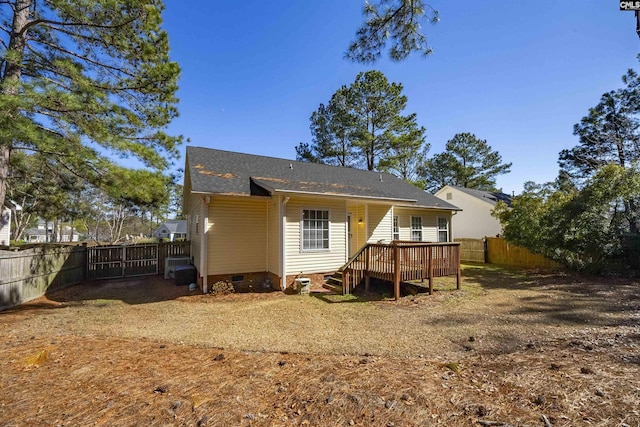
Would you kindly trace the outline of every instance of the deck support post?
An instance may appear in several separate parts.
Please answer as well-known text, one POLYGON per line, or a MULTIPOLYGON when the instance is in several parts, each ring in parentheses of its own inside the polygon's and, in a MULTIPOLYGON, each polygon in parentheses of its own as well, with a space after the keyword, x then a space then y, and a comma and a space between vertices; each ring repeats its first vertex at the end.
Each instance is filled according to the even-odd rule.
POLYGON ((349 294, 349 283, 350 275, 348 270, 345 270, 343 273, 343 295, 345 295, 349 294))
POLYGON ((398 301, 400 297, 400 281, 401 273, 400 268, 401 270, 400 257, 400 249, 396 242, 393 244, 394 264, 393 276, 394 278, 394 292, 395 300, 398 301))
POLYGON ((368 293, 370 289, 370 255, 371 253, 368 246, 365 249, 365 272, 364 270, 365 278, 365 291, 368 293))
POLYGON ((455 257, 457 265, 456 272, 456 289, 459 290, 461 289, 460 279, 461 277, 460 255, 460 245, 456 245, 455 248, 456 255, 455 257))
POLYGON ((428 265, 429 273, 428 271, 429 287, 429 295, 433 295, 433 273, 434 275, 433 266, 433 247, 429 245, 427 253, 428 259, 428 265))

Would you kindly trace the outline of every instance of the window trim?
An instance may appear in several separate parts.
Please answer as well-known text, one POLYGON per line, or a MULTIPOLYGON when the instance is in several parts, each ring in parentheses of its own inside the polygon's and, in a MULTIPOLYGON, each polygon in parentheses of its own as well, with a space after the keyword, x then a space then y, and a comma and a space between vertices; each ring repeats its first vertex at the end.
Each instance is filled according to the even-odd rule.
POLYGON ((437 217, 437 231, 438 243, 446 243, 450 241, 450 235, 449 231, 450 227, 449 225, 450 221, 447 217, 437 217), (446 232, 447 237, 445 241, 441 241, 440 238, 440 233, 442 232, 446 232), (441 229, 440 224, 440 220, 444 220, 446 227, 447 228, 441 229))
POLYGON ((393 215, 392 220, 392 240, 400 240, 400 228, 399 223, 400 223, 399 219, 399 215, 393 215))
POLYGON ((423 241, 424 235, 423 231, 424 225, 422 216, 413 216, 412 214, 411 218, 410 231, 410 235, 411 241, 423 241), (420 224, 420 228, 419 229, 415 228, 414 227, 414 219, 419 219, 420 224), (414 239, 414 235, 415 231, 420 233, 420 239, 414 239))
POLYGON ((300 240, 300 252, 305 253, 331 252, 331 220, 332 214, 331 209, 327 208, 313 207, 302 207, 300 210, 299 236, 300 240), (305 248, 304 241, 304 212, 306 211, 327 212, 327 229, 328 233, 327 242, 327 248, 305 248))

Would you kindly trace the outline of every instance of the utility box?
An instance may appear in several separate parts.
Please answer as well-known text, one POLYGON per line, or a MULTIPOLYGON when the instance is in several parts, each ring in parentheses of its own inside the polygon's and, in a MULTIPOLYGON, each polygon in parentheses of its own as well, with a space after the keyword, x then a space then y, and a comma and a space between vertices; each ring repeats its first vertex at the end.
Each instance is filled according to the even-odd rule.
POLYGON ((174 270, 175 278, 175 284, 181 286, 188 285, 192 283, 195 283, 196 279, 196 268, 192 265, 176 265, 174 270))
POLYGON ((301 294, 306 294, 306 295, 310 294, 310 291, 311 283, 309 278, 296 278, 295 281, 296 290, 301 294))
POLYGON ((171 278, 175 278, 175 270, 176 266, 181 265, 188 265, 192 263, 190 257, 180 256, 178 257, 169 257, 165 258, 164 274, 164 278, 167 279, 171 278))

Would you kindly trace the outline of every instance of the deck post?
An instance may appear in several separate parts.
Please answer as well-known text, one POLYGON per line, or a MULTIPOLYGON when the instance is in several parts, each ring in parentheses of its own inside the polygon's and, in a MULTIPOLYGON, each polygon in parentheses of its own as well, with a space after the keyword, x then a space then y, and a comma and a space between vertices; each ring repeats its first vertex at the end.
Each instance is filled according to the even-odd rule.
POLYGON ((345 270, 343 273, 343 295, 345 295, 349 294, 349 283, 350 275, 348 270, 345 270))
POLYGON ((401 268, 400 263, 400 258, 399 247, 397 243, 393 243, 394 263, 394 269, 393 273, 394 281, 394 292, 395 300, 398 301, 400 297, 400 278, 401 274, 400 269, 401 268))
POLYGON ((365 277, 365 290, 368 294, 370 287, 370 271, 369 273, 370 265, 370 251, 368 245, 365 249, 365 269, 364 273, 365 277))
POLYGON ((433 295, 433 276, 434 272, 433 265, 433 246, 428 246, 428 254, 429 282, 429 295, 433 295))
POLYGON ((455 257, 457 265, 456 274, 456 286, 457 290, 460 290, 461 288, 460 280, 461 276, 460 255, 460 245, 456 245, 458 246, 455 246, 456 252, 456 257, 455 257))

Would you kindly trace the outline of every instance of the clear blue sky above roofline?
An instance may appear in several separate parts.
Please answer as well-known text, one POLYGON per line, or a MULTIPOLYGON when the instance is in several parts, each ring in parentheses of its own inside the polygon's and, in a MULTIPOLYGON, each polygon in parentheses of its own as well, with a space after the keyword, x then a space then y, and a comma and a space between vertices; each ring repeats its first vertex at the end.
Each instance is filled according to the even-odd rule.
POLYGON ((343 84, 350 84, 360 70, 379 69, 392 81, 403 83, 408 102, 406 113, 417 113, 419 124, 426 127, 432 155, 443 151, 447 140, 460 131, 474 133, 500 152, 504 161, 513 163, 512 173, 498 178, 498 186, 508 193, 520 192, 525 181, 545 182, 556 178, 558 151, 577 144, 572 128, 604 92, 621 87, 620 77, 629 68, 637 68, 636 54, 640 51, 633 13, 620 11, 617 2, 597 0, 579 2, 549 1, 527 3, 499 0, 456 2, 435 1, 431 3, 440 13, 440 23, 424 28, 435 53, 426 58, 416 55, 398 64, 385 59, 369 67, 343 60, 343 54, 362 19, 362 0, 328 0, 321 3, 288 0, 228 2, 199 0, 188 3, 167 0, 164 26, 169 31, 172 58, 182 66, 180 116, 169 129, 190 139, 192 145, 292 159, 298 142, 310 141, 309 116, 343 84))

